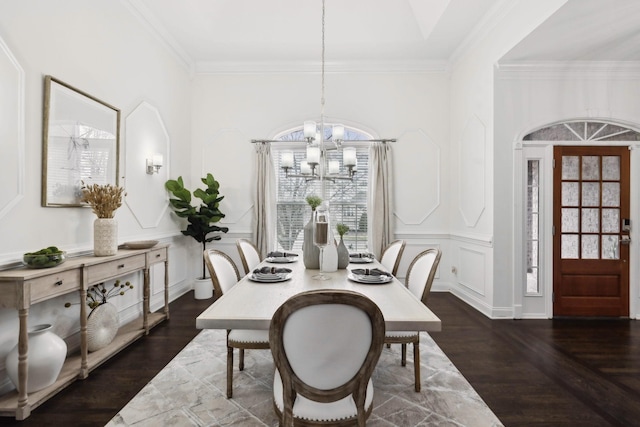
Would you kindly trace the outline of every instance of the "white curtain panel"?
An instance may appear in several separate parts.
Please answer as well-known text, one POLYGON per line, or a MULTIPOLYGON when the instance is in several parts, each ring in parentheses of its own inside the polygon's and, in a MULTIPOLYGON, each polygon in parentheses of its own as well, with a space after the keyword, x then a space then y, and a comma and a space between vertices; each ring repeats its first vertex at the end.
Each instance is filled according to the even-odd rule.
POLYGON ((264 256, 269 252, 269 248, 273 247, 275 240, 276 227, 275 214, 276 210, 275 201, 276 188, 275 179, 275 173, 271 153, 271 147, 269 143, 256 143, 255 169, 257 176, 257 183, 254 204, 254 216, 255 220, 253 232, 255 240, 255 244, 261 255, 264 256))
POLYGON ((368 204, 368 238, 370 251, 379 259, 384 248, 393 240, 392 221, 392 214, 393 210, 391 189, 393 188, 392 181, 392 156, 391 145, 387 143, 375 142, 370 146, 369 163, 369 178, 370 188, 368 204))

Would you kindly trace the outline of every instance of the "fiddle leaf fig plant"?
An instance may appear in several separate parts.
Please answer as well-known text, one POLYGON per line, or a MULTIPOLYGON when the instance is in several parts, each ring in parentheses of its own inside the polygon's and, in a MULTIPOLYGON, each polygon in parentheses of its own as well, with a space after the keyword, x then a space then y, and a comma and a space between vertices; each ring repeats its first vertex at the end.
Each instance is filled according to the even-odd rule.
MULTIPOLYGON (((220 234, 211 235, 211 233, 228 233, 228 227, 222 227, 215 225, 226 215, 219 210, 219 203, 225 197, 219 195, 219 182, 215 180, 212 174, 208 173, 206 177, 201 179, 207 188, 199 188, 193 191, 193 197, 200 199, 200 203, 192 205, 192 192, 184 187, 184 183, 181 176, 176 180, 169 180, 165 183, 165 187, 173 196, 169 201, 172 208, 178 217, 186 218, 188 222, 187 228, 181 231, 183 235, 190 236, 202 244, 202 253, 206 248, 206 244, 215 240, 221 240, 220 234)), ((204 259, 202 259, 202 280, 206 277, 204 259)))

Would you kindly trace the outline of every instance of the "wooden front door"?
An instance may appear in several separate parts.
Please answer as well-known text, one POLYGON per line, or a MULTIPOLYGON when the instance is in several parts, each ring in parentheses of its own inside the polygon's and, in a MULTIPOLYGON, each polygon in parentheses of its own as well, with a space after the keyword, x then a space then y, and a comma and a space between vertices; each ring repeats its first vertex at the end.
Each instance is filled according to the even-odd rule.
POLYGON ((623 220, 630 218, 630 155, 628 147, 595 147, 555 146, 554 151, 554 279, 553 316, 602 316, 629 317, 629 232, 626 228, 623 220))

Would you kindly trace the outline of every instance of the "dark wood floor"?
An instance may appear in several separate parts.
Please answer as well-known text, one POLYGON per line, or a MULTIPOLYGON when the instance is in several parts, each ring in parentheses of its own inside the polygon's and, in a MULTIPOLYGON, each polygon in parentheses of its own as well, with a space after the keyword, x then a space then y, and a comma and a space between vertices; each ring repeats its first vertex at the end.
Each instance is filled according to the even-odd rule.
MULTIPOLYGON (((490 320, 449 294, 434 293, 430 297, 429 307, 443 320, 443 331, 431 335, 494 412, 506 426, 626 426, 640 426, 640 324, 636 321, 612 320, 490 320)), ((28 419, 18 422, 10 418, 0 418, 0 426, 103 426, 199 332, 195 327, 195 317, 210 304, 210 300, 194 300, 191 292, 171 304, 171 320, 155 328, 149 336, 135 343, 91 374, 88 379, 76 382, 34 411, 28 419)))

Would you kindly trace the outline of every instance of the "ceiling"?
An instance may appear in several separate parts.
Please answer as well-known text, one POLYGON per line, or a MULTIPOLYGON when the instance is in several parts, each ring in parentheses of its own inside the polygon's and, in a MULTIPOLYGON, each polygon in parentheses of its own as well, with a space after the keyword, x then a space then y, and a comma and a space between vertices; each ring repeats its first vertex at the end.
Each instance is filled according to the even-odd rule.
MULTIPOLYGON (((322 1, 316 0, 127 0, 131 10, 149 24, 158 35, 195 71, 205 71, 225 64, 230 69, 259 64, 307 65, 316 69, 321 56, 322 40, 322 1)), ((325 59, 328 67, 367 64, 370 68, 386 64, 421 64, 448 64, 499 12, 510 0, 326 0, 325 31, 325 59)), ((562 8, 504 57, 503 61, 640 60, 640 0, 569 0, 562 8)))

